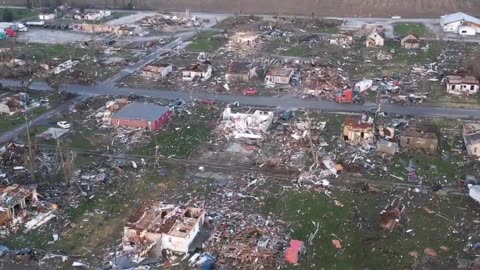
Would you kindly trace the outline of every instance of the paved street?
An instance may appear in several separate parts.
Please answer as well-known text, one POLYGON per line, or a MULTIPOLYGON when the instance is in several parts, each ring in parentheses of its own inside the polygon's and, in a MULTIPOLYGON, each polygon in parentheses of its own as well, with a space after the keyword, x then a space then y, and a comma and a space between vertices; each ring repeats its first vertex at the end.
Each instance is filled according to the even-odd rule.
MULTIPOLYGON (((47 120, 56 114, 63 111, 73 104, 80 99, 78 98, 72 98, 58 106, 51 109, 39 116, 35 118, 30 120, 30 125, 32 126, 41 122, 47 120)), ((0 144, 4 144, 5 143, 12 140, 17 137, 26 130, 27 126, 26 124, 23 124, 19 126, 0 135, 0 144)))
MULTIPOLYGON (((66 85, 61 88, 62 91, 83 95, 94 96, 102 95, 125 96, 133 94, 141 96, 153 97, 167 99, 183 98, 187 100, 191 98, 199 99, 212 98, 218 101, 230 103, 237 101, 243 105, 262 106, 285 108, 293 108, 319 110, 329 112, 359 112, 377 107, 374 103, 367 103, 363 105, 339 104, 321 100, 307 100, 296 97, 290 96, 270 97, 272 96, 255 96, 233 95, 210 93, 193 93, 191 97, 189 93, 185 92, 157 90, 149 89, 119 88, 112 85, 101 84, 96 86, 66 85)), ((383 104, 382 111, 390 113, 400 113, 406 115, 417 116, 471 119, 480 119, 480 110, 475 109, 451 108, 417 105, 413 106, 392 104, 383 104)), ((40 82, 36 82, 32 84, 31 89, 43 91, 49 89, 47 84, 40 82)), ((3 80, 1 81, 5 86, 14 87, 19 87, 21 82, 12 80, 3 80)))

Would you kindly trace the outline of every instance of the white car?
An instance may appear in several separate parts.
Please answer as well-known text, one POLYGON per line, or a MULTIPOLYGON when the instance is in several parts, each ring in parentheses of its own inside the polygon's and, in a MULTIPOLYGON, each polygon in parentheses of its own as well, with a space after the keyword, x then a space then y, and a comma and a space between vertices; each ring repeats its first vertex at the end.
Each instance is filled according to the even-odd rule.
POLYGON ((71 126, 68 122, 64 121, 59 121, 61 122, 57 122, 57 124, 60 128, 69 129, 71 126))

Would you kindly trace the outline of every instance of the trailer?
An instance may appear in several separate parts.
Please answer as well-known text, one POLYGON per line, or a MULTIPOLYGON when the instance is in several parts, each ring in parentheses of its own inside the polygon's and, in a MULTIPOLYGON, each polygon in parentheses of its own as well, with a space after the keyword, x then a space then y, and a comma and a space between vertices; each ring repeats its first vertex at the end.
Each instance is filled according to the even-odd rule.
POLYGON ((45 25, 45 21, 27 21, 25 24, 28 26, 39 26, 43 27, 45 25))

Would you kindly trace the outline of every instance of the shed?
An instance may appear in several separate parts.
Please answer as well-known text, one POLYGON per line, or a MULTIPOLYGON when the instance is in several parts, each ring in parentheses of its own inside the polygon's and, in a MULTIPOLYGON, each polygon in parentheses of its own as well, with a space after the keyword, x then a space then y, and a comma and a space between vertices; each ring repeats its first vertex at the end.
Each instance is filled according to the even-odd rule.
POLYGON ((171 117, 172 112, 168 106, 162 106, 150 103, 130 103, 120 110, 113 114, 111 121, 112 125, 130 128, 142 128, 152 130, 157 130, 161 128, 164 124, 168 122, 171 117))

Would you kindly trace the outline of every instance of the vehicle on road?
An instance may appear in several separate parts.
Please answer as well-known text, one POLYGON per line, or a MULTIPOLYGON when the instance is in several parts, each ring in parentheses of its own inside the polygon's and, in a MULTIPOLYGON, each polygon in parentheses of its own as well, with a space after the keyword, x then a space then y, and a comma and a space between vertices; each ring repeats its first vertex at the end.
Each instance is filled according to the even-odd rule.
POLYGON ((59 121, 61 122, 57 122, 57 126, 59 126, 61 128, 65 129, 69 129, 71 126, 68 122, 64 121, 59 121))
POLYGON ((257 90, 253 88, 249 88, 247 89, 246 89, 242 91, 243 95, 254 96, 252 95, 257 95, 257 90))
POLYGON ((1 257, 9 252, 9 248, 5 246, 1 245, 0 246, 0 257, 1 257))
POLYGON ((4 40, 8 38, 7 34, 3 32, 0 32, 0 40, 4 40))
POLYGON ((206 98, 206 99, 201 100, 201 103, 205 105, 209 105, 210 106, 215 104, 215 100, 210 98, 206 98))
POLYGON ((363 104, 364 102, 364 100, 360 93, 358 91, 354 91, 350 89, 345 89, 347 90, 344 90, 343 94, 336 97, 336 101, 337 103, 350 104, 363 104))
POLYGON ((10 37, 16 37, 17 35, 14 29, 10 28, 9 28, 5 29, 6 36, 7 35, 10 37))

